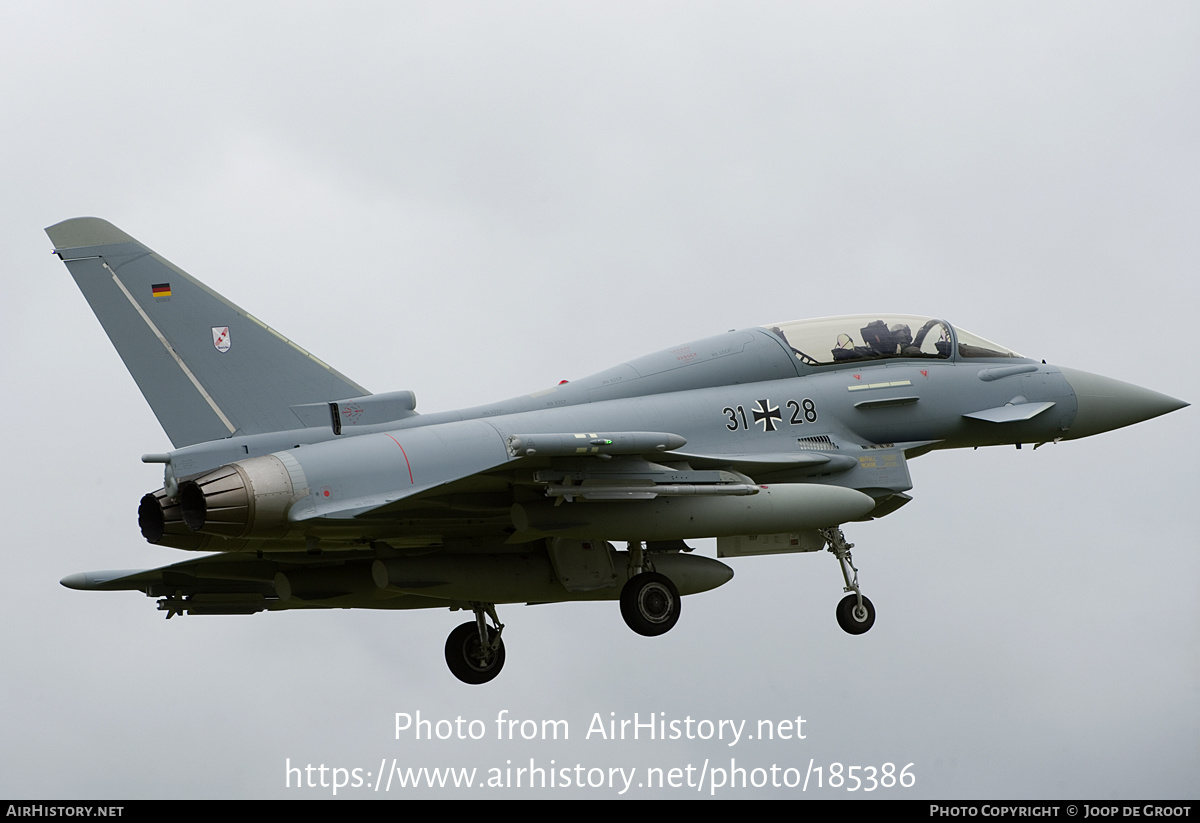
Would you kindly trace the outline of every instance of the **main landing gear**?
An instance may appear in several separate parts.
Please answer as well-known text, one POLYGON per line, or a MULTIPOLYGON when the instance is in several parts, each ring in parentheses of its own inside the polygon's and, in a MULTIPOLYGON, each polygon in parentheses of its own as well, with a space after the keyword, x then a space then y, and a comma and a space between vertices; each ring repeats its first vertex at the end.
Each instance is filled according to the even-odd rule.
POLYGON ((857 569, 853 564, 850 552, 854 545, 846 542, 842 530, 836 527, 820 530, 828 545, 828 549, 839 561, 845 583, 844 591, 849 592, 839 603, 836 609, 837 622, 845 632, 856 635, 865 633, 874 625, 876 615, 874 606, 869 599, 862 595, 857 578, 857 569), (854 574, 851 580, 850 569, 854 574))
POLYGON ((504 626, 499 621, 493 604, 473 603, 475 621, 463 623, 451 632, 446 642, 445 651, 446 662, 451 671, 460 681, 470 684, 481 684, 489 682, 499 674, 505 661, 505 650, 501 635, 504 626), (491 619, 495 627, 486 625, 485 615, 491 619))
POLYGON ((629 543, 629 565, 632 575, 623 587, 620 598, 621 614, 628 626, 635 632, 644 636, 658 636, 666 633, 678 622, 681 606, 681 598, 675 586, 669 578, 652 570, 652 565, 646 560, 640 543, 629 543))

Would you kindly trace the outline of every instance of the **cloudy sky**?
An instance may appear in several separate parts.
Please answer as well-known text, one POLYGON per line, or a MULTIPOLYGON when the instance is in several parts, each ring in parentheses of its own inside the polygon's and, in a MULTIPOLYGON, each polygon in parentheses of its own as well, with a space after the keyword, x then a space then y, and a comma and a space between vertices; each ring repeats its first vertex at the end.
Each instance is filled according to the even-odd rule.
MULTIPOLYGON (((1200 401, 1194 357, 1200 250, 1200 11, 1191 3, 198 3, 16 2, 4 5, 0 237, 8 257, 0 310, 10 341, 2 369, 6 515, 0 797, 330 797, 331 788, 289 788, 287 765, 378 771, 380 766, 494 769, 603 769, 789 769, 907 766, 917 783, 870 797, 1196 798, 1200 748, 1200 541, 1195 534, 1195 408, 1093 439, 1038 449, 935 453, 912 463, 915 501, 891 517, 846 529, 879 620, 868 636, 847 637, 833 621, 841 577, 830 555, 739 559, 730 585, 686 600, 678 627, 657 640, 634 636, 611 603, 502 608, 509 662, 489 687, 462 686, 445 670, 441 648, 459 613, 313 612, 164 620, 147 597, 66 591, 57 580, 78 570, 162 566, 184 554, 144 544, 135 525, 137 498, 160 484, 160 470, 137 459, 169 445, 41 229, 80 214, 107 218, 373 391, 412 389, 426 412, 514 396, 726 329, 791 318, 882 311, 934 314, 1028 355, 1200 401), (804 720, 804 740, 605 740, 586 736, 592 717, 631 719, 804 720), (427 741, 394 732, 396 713, 486 723, 484 740, 427 741), (496 716, 568 721, 570 740, 497 741, 496 716)), ((436 790, 433 797, 618 796, 605 788, 436 790)), ((858 797, 842 788, 767 787, 717 791, 719 797, 858 797)), ((626 794, 683 798, 709 794, 686 785, 626 794)), ((348 787, 337 796, 386 796, 348 787)))

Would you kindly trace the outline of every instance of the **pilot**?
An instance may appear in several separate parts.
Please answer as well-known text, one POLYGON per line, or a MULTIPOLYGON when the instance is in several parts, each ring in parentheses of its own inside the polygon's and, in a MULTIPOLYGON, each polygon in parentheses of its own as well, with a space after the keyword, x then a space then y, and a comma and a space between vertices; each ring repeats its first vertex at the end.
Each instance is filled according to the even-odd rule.
POLYGON ((883 320, 874 320, 860 330, 865 344, 869 348, 864 356, 895 356, 898 352, 898 344, 896 338, 883 320))
POLYGON ((914 345, 910 326, 904 323, 897 323, 892 325, 889 329, 895 339, 900 355, 909 357, 920 356, 920 348, 914 345))

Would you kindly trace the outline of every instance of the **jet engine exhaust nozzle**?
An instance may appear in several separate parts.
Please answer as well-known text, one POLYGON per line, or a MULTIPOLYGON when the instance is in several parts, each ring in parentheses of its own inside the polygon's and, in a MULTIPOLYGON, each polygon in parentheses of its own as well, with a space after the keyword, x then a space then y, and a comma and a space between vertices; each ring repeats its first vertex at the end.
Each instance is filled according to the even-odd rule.
MULTIPOLYGON (((293 499, 294 489, 288 471, 278 458, 268 455, 229 464, 179 484, 178 507, 183 524, 191 531, 227 538, 266 537, 282 537, 288 530, 287 511, 293 499)), ((150 530, 154 528, 153 517, 148 517, 150 530)))

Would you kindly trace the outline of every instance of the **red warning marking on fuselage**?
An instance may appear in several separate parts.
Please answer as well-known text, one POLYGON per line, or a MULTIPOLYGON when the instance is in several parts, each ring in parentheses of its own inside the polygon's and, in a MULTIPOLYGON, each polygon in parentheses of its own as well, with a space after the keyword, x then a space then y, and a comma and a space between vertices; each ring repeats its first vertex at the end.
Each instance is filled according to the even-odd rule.
POLYGON ((852 376, 857 380, 861 380, 861 374, 853 374, 852 376))
POLYGON ((412 472, 411 465, 407 456, 406 452, 401 444, 391 435, 385 433, 386 436, 393 440, 400 449, 404 457, 410 478, 410 483, 415 485, 412 472))
POLYGON ((924 377, 928 377, 928 371, 926 370, 920 370, 920 372, 924 377))

